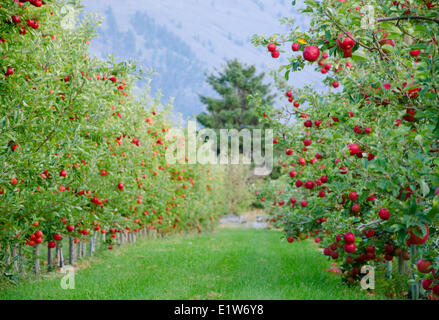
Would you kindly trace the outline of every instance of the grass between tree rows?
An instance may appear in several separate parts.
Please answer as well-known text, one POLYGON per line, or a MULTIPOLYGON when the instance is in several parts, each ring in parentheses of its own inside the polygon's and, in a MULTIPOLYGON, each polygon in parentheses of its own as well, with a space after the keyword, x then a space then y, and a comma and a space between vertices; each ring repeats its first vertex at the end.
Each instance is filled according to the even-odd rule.
POLYGON ((214 233, 205 233, 198 237, 194 235, 173 237, 168 239, 146 240, 135 245, 127 245, 122 249, 106 252, 95 258, 90 259, 87 267, 79 269, 75 276, 75 290, 63 290, 60 285, 61 275, 24 283, 18 286, 0 289, 0 299, 170 299, 370 299, 371 297, 357 288, 349 288, 342 284, 339 276, 324 271, 331 264, 315 248, 311 242, 290 243, 280 242, 281 232, 272 230, 236 229, 221 229, 214 233))

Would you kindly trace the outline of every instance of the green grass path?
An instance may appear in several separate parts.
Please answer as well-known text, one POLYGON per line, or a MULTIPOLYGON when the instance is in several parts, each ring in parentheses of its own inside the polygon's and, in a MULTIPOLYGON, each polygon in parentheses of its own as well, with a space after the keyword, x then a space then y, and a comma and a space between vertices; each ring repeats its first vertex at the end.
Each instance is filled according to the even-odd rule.
POLYGON ((214 233, 206 233, 199 237, 194 235, 155 240, 148 239, 134 245, 127 245, 123 250, 117 249, 111 252, 106 251, 90 261, 90 267, 82 269, 75 274, 75 290, 63 290, 60 285, 60 276, 26 283, 16 287, 0 289, 0 299, 363 299, 368 297, 357 288, 350 289, 341 284, 340 276, 323 271, 329 267, 329 262, 315 248, 311 242, 290 243, 280 242, 281 232, 271 230, 237 229, 221 229, 214 233))

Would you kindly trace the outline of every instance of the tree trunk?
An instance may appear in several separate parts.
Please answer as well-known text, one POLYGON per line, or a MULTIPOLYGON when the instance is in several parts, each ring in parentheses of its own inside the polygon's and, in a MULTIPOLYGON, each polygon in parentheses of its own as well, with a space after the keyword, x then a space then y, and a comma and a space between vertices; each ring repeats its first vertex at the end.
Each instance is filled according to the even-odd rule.
POLYGON ((82 258, 84 258, 85 259, 87 255, 87 241, 86 243, 85 238, 81 243, 82 248, 81 252, 82 250, 82 258))
POLYGON ((35 260, 34 263, 34 270, 35 274, 39 274, 41 272, 40 265, 40 246, 39 244, 35 244, 34 251, 35 260))
POLYGON ((5 256, 7 257, 6 262, 6 263, 8 266, 11 264, 11 260, 12 262, 10 251, 11 253, 11 247, 9 246, 7 246, 5 252, 5 256))
POLYGON ((416 281, 416 276, 414 270, 415 270, 416 262, 416 247, 415 245, 411 245, 410 247, 411 259, 411 267, 410 274, 411 272, 411 277, 414 283, 410 285, 410 289, 411 297, 412 300, 417 300, 419 295, 419 291, 418 284, 416 281))
POLYGON ((96 251, 97 234, 97 231, 93 231, 93 242, 92 253, 94 254, 96 251))
POLYGON ((392 261, 386 261, 386 278, 391 279, 392 277, 392 269, 393 265, 392 261))
POLYGON ((404 260, 401 254, 398 258, 398 272, 401 274, 408 274, 408 261, 404 260))
POLYGON ((73 237, 69 237, 69 264, 72 266, 76 265, 75 264, 75 256, 76 250, 74 241, 73 237))
POLYGON ((93 256, 94 252, 94 247, 95 235, 95 231, 93 231, 93 233, 89 240, 89 253, 88 251, 89 256, 93 256))
MULTIPOLYGON (((57 242, 56 250, 57 254, 57 265, 59 268, 63 268, 64 266, 64 259, 62 249, 59 242, 57 242)), ((69 253, 70 255, 70 250, 69 253)), ((70 264, 70 261, 69 262, 70 264)))
POLYGON ((14 272, 19 272, 18 261, 16 261, 20 258, 17 255, 17 248, 15 247, 11 247, 11 255, 13 263, 13 268, 14 272))
POLYGON ((48 247, 48 271, 51 271, 53 269, 54 265, 53 253, 53 249, 49 247, 49 244, 48 247))
POLYGON ((77 242, 79 243, 75 246, 77 246, 77 261, 81 260, 82 258, 82 249, 81 242, 77 242))
POLYGON ((22 247, 23 246, 19 245, 19 261, 20 259, 19 264, 19 272, 21 275, 24 271, 24 261, 22 247))

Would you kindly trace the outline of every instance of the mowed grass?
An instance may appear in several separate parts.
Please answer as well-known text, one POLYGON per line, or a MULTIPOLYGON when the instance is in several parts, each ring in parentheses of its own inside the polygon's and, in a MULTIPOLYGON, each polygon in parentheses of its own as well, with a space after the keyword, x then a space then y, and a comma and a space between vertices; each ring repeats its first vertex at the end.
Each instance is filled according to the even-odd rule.
POLYGON ((370 299, 370 296, 364 293, 358 288, 349 288, 342 284, 340 276, 324 271, 330 264, 311 242, 290 243, 280 242, 281 232, 272 230, 236 229, 221 229, 214 233, 207 233, 200 236, 193 235, 154 240, 146 239, 135 245, 126 245, 123 249, 117 249, 111 252, 105 252, 98 257, 90 260, 89 267, 81 269, 75 274, 75 290, 63 290, 60 285, 62 276, 53 276, 48 279, 28 282, 18 286, 0 289, 0 299, 184 299, 347 299, 370 299))

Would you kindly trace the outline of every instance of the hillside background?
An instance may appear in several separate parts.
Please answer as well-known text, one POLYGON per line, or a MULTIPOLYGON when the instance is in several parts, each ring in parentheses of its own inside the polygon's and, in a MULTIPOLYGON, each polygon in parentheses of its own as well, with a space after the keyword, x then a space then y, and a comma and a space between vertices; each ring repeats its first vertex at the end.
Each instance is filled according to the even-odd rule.
MULTIPOLYGON (((250 39, 253 34, 263 34, 268 35, 286 31, 278 20, 286 16, 295 17, 297 25, 305 28, 307 24, 304 15, 300 16, 289 0, 126 0, 82 0, 85 10, 97 13, 103 20, 98 37, 92 41, 92 52, 101 58, 111 54, 123 60, 131 59, 136 61, 145 68, 152 68, 157 74, 152 77, 152 91, 160 89, 166 98, 175 97, 174 110, 185 117, 194 118, 194 115, 204 110, 204 106, 199 102, 198 93, 213 94, 204 81, 204 73, 221 67, 226 59, 237 58, 244 63, 256 65, 259 72, 267 72, 279 66, 279 60, 273 60, 263 47, 256 48, 250 44, 250 39)), ((307 70, 289 80, 299 87, 305 83, 316 83, 320 76, 312 71, 307 70)), ((269 81, 269 75, 265 79, 269 81)))

